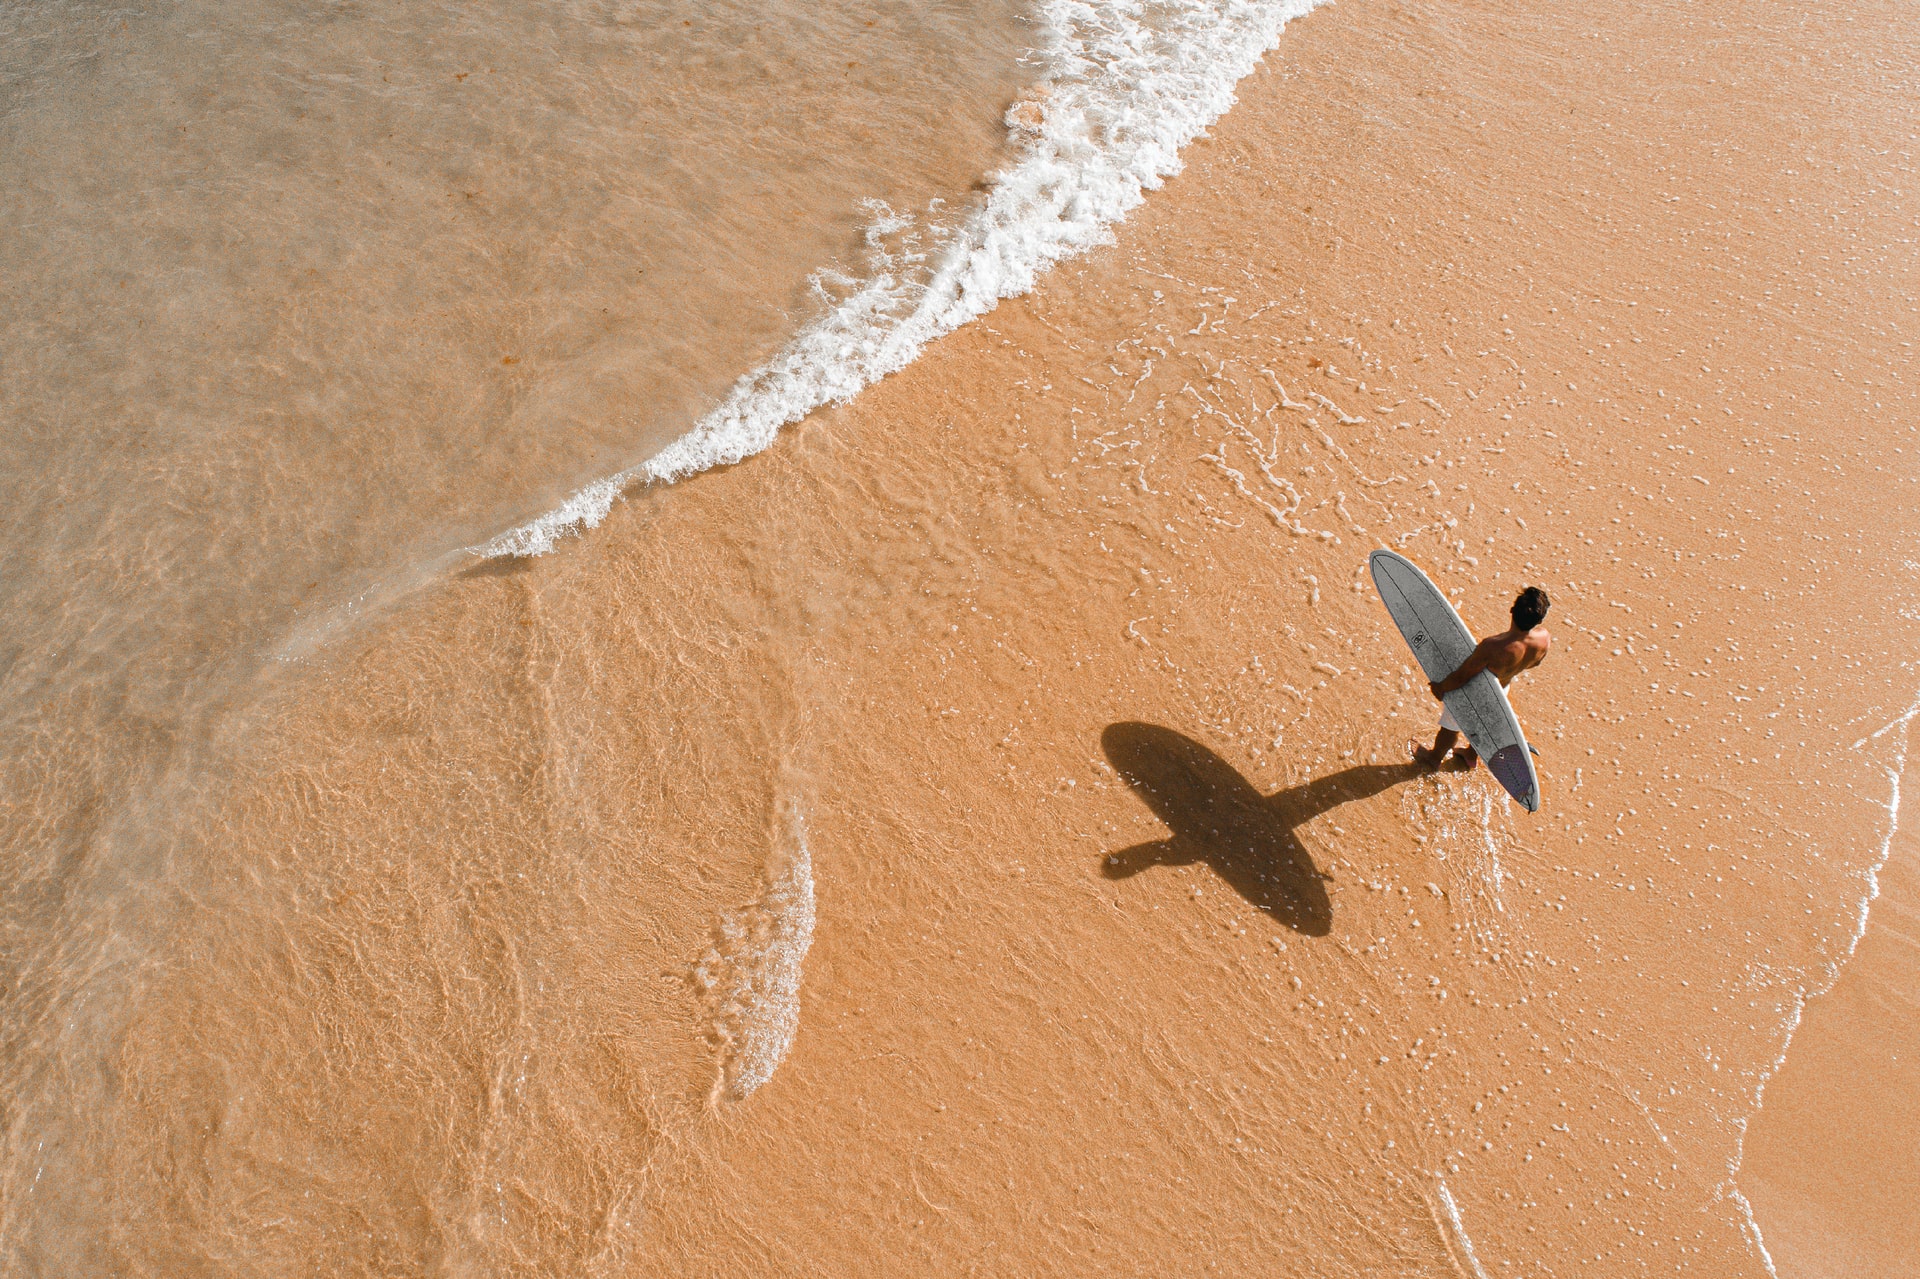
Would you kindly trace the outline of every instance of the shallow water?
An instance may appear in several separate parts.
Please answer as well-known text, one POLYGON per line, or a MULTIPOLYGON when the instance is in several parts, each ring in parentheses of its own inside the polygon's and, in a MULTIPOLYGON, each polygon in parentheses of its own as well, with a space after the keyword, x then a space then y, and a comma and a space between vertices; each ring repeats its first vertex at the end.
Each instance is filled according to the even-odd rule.
POLYGON ((15 1098, 47 1009, 117 962, 140 963, 159 895, 187 891, 210 870, 176 833, 207 793, 220 742, 242 741, 263 680, 458 560, 459 548, 548 508, 579 484, 642 459, 679 434, 870 268, 869 227, 905 217, 934 228, 972 208, 985 177, 1011 154, 1003 115, 1032 78, 1033 25, 1021 4, 570 3, 534 6, 309 6, 205 0, 150 13, 68 3, 10 8, 0 21, 0 336, 0 563, 0 807, 15 1098))
MULTIPOLYGON (((1019 63, 1031 31, 1015 6, 596 5, 375 10, 205 3, 146 17, 65 5, 13 10, 0 59, 5 93, 0 252, 6 259, 0 496, 12 516, 4 528, 8 736, 42 732, 73 775, 118 771, 116 757, 179 750, 197 712, 288 640, 324 632, 369 593, 671 439, 825 304, 812 273, 864 269, 862 233, 881 204, 922 215, 931 201, 963 205, 1006 146, 1002 113, 1030 72, 1019 63)), ((36 821, 81 822, 78 780, 38 799, 36 821)))

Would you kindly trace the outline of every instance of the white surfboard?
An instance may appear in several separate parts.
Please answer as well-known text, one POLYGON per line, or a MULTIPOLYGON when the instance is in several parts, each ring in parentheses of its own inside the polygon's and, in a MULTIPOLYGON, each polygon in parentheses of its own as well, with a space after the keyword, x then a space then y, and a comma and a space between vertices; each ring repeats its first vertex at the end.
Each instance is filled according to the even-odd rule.
MULTIPOLYGON (((1369 555, 1369 567, 1380 597, 1430 682, 1437 682, 1452 674, 1476 648, 1476 641, 1439 588, 1415 564, 1391 550, 1380 549, 1369 555)), ((1501 786, 1530 813, 1539 810, 1540 791, 1530 749, 1502 686, 1491 672, 1482 672, 1443 700, 1464 735, 1501 786)))

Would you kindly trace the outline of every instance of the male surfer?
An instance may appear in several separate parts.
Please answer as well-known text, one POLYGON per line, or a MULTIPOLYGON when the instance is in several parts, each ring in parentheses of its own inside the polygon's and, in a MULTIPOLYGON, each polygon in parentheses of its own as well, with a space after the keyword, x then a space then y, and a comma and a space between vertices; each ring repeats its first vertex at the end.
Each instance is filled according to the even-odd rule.
MULTIPOLYGON (((1436 700, 1462 687, 1483 671, 1491 671, 1505 687, 1517 675, 1538 665, 1547 655, 1552 639, 1542 624, 1552 602, 1542 588, 1529 586, 1520 593, 1511 607, 1512 629, 1481 640, 1464 662, 1445 679, 1428 685, 1436 700)), ((1437 735, 1431 749, 1414 749, 1415 762, 1430 768, 1438 767, 1452 750, 1455 758, 1471 769, 1478 760, 1472 745, 1463 745, 1454 751, 1461 729, 1443 704, 1437 735)))

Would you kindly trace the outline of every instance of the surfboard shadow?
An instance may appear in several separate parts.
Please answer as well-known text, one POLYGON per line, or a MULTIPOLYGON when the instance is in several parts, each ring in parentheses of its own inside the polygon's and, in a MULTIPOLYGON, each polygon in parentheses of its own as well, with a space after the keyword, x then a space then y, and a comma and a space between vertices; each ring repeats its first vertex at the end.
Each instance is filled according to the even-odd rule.
POLYGON ((1371 796, 1423 773, 1413 764, 1355 766, 1270 795, 1263 795, 1225 760, 1203 745, 1171 729, 1145 723, 1123 722, 1110 725, 1101 736, 1104 752, 1120 777, 1173 832, 1170 838, 1134 846, 1106 855, 1101 866, 1107 879, 1127 879, 1154 866, 1205 863, 1249 903, 1300 934, 1323 937, 1331 930, 1331 907, 1324 883, 1329 877, 1317 869, 1295 829, 1338 805, 1371 796))

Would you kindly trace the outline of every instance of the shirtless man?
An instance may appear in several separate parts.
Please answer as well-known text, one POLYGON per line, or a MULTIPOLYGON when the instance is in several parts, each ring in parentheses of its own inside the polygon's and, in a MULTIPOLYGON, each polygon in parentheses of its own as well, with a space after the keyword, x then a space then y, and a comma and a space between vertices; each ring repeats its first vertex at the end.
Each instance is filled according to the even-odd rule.
MULTIPOLYGON (((1449 676, 1428 686, 1436 700, 1462 687, 1483 671, 1492 671, 1504 687, 1518 674, 1539 665, 1548 653, 1552 639, 1542 624, 1551 604, 1547 593, 1539 587, 1528 587, 1519 594, 1511 608, 1512 629, 1481 640, 1465 661, 1449 676)), ((1438 768, 1450 753, 1467 768, 1475 766, 1478 756, 1470 744, 1455 749, 1460 737, 1459 726, 1443 706, 1437 734, 1431 749, 1414 749, 1414 760, 1425 767, 1438 768)))

